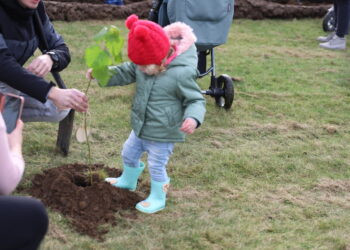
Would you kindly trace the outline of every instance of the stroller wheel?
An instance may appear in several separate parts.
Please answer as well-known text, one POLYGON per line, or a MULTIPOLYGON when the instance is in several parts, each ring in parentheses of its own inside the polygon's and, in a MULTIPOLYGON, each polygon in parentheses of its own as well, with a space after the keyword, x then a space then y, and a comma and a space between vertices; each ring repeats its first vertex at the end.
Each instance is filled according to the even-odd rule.
POLYGON ((325 15, 325 16, 322 23, 323 30, 326 32, 330 32, 335 30, 335 15, 334 10, 330 11, 325 15))
POLYGON ((223 90, 223 95, 215 97, 215 101, 217 106, 225 109, 228 110, 231 108, 233 102, 234 96, 234 87, 233 83, 232 78, 225 74, 221 75, 220 75, 217 80, 217 87, 223 90))

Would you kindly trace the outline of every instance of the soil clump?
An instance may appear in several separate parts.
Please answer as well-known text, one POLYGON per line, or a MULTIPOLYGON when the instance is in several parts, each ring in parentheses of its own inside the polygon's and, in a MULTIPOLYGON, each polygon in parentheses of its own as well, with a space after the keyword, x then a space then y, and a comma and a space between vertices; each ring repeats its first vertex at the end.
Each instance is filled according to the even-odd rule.
POLYGON ((319 1, 316 3, 313 1, 304 1, 290 0, 283 3, 277 1, 257 0, 235 0, 235 14, 234 18, 261 19, 270 18, 290 19, 293 18, 310 18, 321 17, 325 15, 330 5, 326 3, 328 1, 319 1))
MULTIPOLYGON (((101 164, 96 164, 91 167, 93 173, 92 177, 93 181, 92 186, 90 183, 89 168, 83 164, 70 164, 46 170, 42 173, 34 176, 31 187, 23 191, 39 199, 48 207, 53 210, 61 213, 68 218, 69 218, 74 229, 80 233, 88 235, 99 240, 103 240, 103 235, 108 232, 108 226, 115 226, 118 222, 116 218, 117 213, 124 218, 136 219, 138 211, 135 208, 136 203, 144 199, 146 195, 142 192, 131 192, 127 190, 114 187, 102 179, 99 175, 102 169, 108 176, 120 176, 122 170, 109 168, 101 164)), ((138 187, 144 186, 141 180, 138 187)))

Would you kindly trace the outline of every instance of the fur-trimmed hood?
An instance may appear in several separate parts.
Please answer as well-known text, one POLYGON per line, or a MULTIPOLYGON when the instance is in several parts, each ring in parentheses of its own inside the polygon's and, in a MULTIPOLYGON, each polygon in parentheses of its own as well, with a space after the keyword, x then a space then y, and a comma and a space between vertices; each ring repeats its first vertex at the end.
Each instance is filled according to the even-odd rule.
POLYGON ((164 27, 165 32, 168 36, 172 47, 175 49, 175 53, 170 57, 166 63, 167 67, 178 66, 189 66, 193 68, 197 69, 198 58, 197 55, 195 43, 197 39, 191 27, 186 24, 182 22, 176 22, 164 27))
POLYGON ((191 27, 186 24, 182 22, 176 22, 164 27, 165 34, 166 33, 167 34, 170 40, 171 45, 176 45, 176 50, 178 56, 187 50, 195 43, 197 39, 191 27))

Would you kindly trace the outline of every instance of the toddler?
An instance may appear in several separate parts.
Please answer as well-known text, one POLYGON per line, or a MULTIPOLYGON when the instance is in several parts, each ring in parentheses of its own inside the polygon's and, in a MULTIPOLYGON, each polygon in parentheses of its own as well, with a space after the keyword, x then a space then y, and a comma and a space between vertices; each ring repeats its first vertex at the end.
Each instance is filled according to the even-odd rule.
MULTIPOLYGON (((197 54, 195 44, 196 38, 192 30, 188 25, 178 22, 171 24, 164 28, 153 22, 139 19, 136 15, 130 15, 126 21, 126 26, 129 30, 128 39, 128 56, 131 61, 110 68, 113 75, 107 86, 125 85, 136 82, 136 87, 131 114, 132 130, 122 149, 123 173, 119 178, 105 178, 108 182, 117 187, 127 189, 132 191, 136 190, 138 178, 145 168, 145 164, 139 160, 145 151, 148 155, 147 161, 151 178, 151 191, 147 199, 138 203, 136 209, 145 213, 154 213, 165 208, 166 202, 166 195, 169 185, 170 179, 167 174, 166 168, 169 158, 173 151, 174 143, 185 141, 185 134, 191 134, 202 124, 205 113, 205 100, 195 80, 198 76, 197 65, 197 54)), ((93 73, 91 69, 87 72, 87 77, 91 79, 93 73)))

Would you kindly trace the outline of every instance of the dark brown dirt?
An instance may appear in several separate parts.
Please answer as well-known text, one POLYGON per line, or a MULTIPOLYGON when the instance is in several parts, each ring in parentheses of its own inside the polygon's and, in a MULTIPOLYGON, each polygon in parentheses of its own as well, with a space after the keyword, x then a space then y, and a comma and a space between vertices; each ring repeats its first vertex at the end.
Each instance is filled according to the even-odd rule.
MULTIPOLYGON (((23 191, 41 200, 48 207, 65 215, 71 222, 73 226, 79 233, 88 235, 99 240, 103 240, 103 235, 108 232, 108 225, 117 226, 118 222, 115 215, 119 213, 121 217, 126 218, 137 219, 137 211, 135 208, 136 203, 144 199, 145 195, 141 192, 132 192, 114 187, 100 179, 97 174, 93 174, 93 182, 92 186, 88 177, 89 170, 87 166, 82 164, 70 164, 46 170, 41 174, 36 175, 32 181, 32 186, 28 189, 23 191)), ((96 164, 92 168, 93 173, 103 170, 109 176, 119 176, 122 172, 118 169, 114 169, 96 164)), ((140 180, 139 186, 144 186, 140 180)))
MULTIPOLYGON (((124 0, 125 5, 123 6, 104 4, 104 0, 46 0, 45 3, 49 17, 53 20, 58 20, 71 21, 92 19, 105 20, 124 19, 131 14, 135 13, 142 18, 147 18, 151 7, 152 0, 124 0)), ((327 11, 330 5, 331 0, 235 0, 235 18, 261 19, 268 18, 299 18, 322 17, 327 11)))
POLYGON ((141 1, 130 0, 126 1, 124 6, 105 4, 103 0, 77 1, 62 0, 60 1, 46 1, 45 4, 48 14, 51 20, 75 21, 92 19, 97 20, 106 20, 125 19, 130 15, 136 13, 142 18, 147 18, 149 11, 151 7, 151 0, 141 1))
POLYGON ((293 18, 304 18, 321 17, 325 15, 330 5, 328 4, 312 1, 303 1, 289 0, 284 4, 271 1, 261 0, 235 0, 235 18, 261 19, 270 18, 290 19, 293 18))

